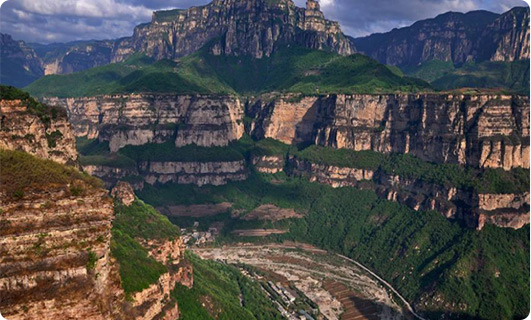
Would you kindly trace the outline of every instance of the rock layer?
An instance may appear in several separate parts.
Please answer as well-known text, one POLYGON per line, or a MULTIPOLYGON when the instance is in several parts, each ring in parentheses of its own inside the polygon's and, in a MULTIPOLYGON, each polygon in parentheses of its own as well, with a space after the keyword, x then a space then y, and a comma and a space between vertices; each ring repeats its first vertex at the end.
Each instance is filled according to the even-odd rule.
POLYGON ((64 99, 52 98, 43 99, 48 103, 65 107, 69 113, 70 121, 74 124, 76 136, 83 136, 90 139, 97 138, 101 141, 108 141, 112 153, 127 145, 142 145, 148 143, 160 143, 173 140, 178 147, 193 144, 207 147, 216 146, 226 146, 229 142, 239 139, 243 134, 243 107, 238 98, 231 96, 179 95, 167 95, 145 94, 143 95, 123 95, 82 98, 68 98, 64 99))
POLYGON ((250 104, 248 111, 255 123, 251 134, 258 138, 272 138, 289 144, 312 143, 319 145, 356 150, 370 150, 385 153, 409 153, 425 160, 438 163, 454 163, 482 168, 502 168, 506 170, 517 167, 529 168, 529 98, 524 96, 482 95, 476 96, 423 94, 421 95, 333 95, 299 98, 289 95, 271 99, 260 99, 250 104))
POLYGON ((0 303, 3 315, 9 319, 99 319, 120 318, 122 314, 121 305, 123 297, 117 266, 110 256, 110 233, 113 210, 112 203, 104 190, 86 187, 83 195, 72 196, 64 187, 57 188, 45 188, 46 191, 26 193, 22 199, 10 200, 2 196, 2 211, 0 237, 0 263, 2 267, 0 274, 0 303))
POLYGON ((29 110, 25 103, 19 100, 0 100, 0 115, 1 119, 0 128, 0 148, 11 150, 18 150, 23 151, 44 159, 49 159, 64 164, 76 165, 78 159, 75 143, 75 139, 74 134, 64 111, 59 109, 55 110, 56 117, 40 118, 29 110))

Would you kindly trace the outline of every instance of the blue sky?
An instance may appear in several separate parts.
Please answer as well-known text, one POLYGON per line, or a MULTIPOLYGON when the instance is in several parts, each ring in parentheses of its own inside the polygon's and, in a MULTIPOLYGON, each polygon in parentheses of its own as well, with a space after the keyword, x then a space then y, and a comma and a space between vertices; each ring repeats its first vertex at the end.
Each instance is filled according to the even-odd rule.
MULTIPOLYGON (((136 24, 150 21, 153 10, 176 8, 186 8, 211 2, 207 0, 6 0, 0 0, 0 32, 11 34, 15 39, 41 43, 62 42, 77 40, 100 39, 111 39, 131 35, 136 24)), ((345 33, 355 37, 377 32, 385 32, 397 27, 407 26, 418 20, 429 18, 448 11, 466 12, 473 10, 483 9, 500 13, 513 7, 527 5, 521 0, 357 0, 320 0, 326 18, 339 21, 345 33)), ((294 0, 297 5, 304 6, 305 0, 294 0)))

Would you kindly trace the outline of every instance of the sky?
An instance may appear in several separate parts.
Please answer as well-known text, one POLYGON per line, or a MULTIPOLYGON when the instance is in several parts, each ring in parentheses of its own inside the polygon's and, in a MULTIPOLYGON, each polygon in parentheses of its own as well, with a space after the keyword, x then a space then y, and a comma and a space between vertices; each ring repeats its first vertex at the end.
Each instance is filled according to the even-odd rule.
MULTIPOLYGON (((12 35, 14 39, 29 42, 47 43, 97 39, 114 39, 126 36, 131 36, 136 25, 150 21, 153 10, 177 8, 185 8, 210 2, 210 0, 0 0, 0 32, 12 35)), ((465 12, 481 9, 501 13, 513 7, 527 5, 523 0, 320 0, 322 10, 327 19, 339 21, 345 34, 357 37, 377 32, 385 32, 395 28, 407 26, 418 20, 429 18, 448 11, 465 12)), ((304 6, 306 0, 294 0, 298 6, 304 6)))

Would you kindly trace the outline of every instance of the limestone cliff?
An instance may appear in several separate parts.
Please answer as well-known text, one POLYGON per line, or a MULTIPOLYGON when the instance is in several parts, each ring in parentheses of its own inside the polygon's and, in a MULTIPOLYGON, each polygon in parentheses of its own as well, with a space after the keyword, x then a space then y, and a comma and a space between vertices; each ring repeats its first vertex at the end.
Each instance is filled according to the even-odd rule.
POLYGON ((22 41, 16 41, 9 35, 0 33, 0 53, 2 68, 0 68, 0 84, 7 85, 11 85, 19 87, 24 87, 44 75, 44 72, 41 59, 37 55, 35 51, 29 47, 22 41))
POLYGON ((78 157, 75 144, 75 139, 73 131, 67 118, 65 110, 60 108, 51 108, 45 112, 50 114, 37 115, 29 106, 27 101, 15 100, 0 100, 0 148, 12 150, 21 150, 44 159, 49 159, 64 164, 76 165, 78 157))
POLYGON ((238 98, 233 96, 175 95, 146 94, 142 95, 124 95, 58 99, 59 98, 48 98, 44 99, 47 103, 65 107, 69 113, 70 121, 74 124, 76 136, 84 136, 90 139, 97 138, 101 141, 108 141, 112 153, 127 145, 142 145, 148 143, 160 143, 171 140, 179 147, 191 144, 208 147, 215 146, 227 146, 231 141, 238 140, 243 134, 243 106, 238 98))
POLYGON ((113 205, 105 190, 95 187, 81 174, 75 174, 75 169, 60 169, 61 165, 46 162, 21 152, 4 151, 2 153, 2 182, 0 186, 0 198, 2 215, 0 219, 0 265, 0 303, 2 314, 8 319, 96 319, 123 318, 122 303, 124 297, 117 268, 109 249, 111 235, 110 230, 113 217, 113 205), (26 185, 12 193, 13 185, 29 179, 24 177, 43 167, 57 167, 41 178, 48 182, 26 185), (14 160, 18 166, 30 166, 20 172, 9 171, 14 160), (71 175, 63 178, 61 171, 71 175))
POLYGON ((272 138, 290 144, 306 142, 326 146, 356 150, 371 150, 384 153, 410 153, 424 160, 440 163, 454 163, 482 168, 503 168, 507 170, 517 167, 529 168, 529 98, 524 96, 482 95, 475 96, 423 94, 419 95, 333 95, 298 98, 292 95, 281 96, 274 99, 269 97, 257 100, 248 107, 249 116, 254 119, 252 134, 258 138, 272 138))
MULTIPOLYGON (((192 266, 186 260, 184 256, 185 250, 185 245, 180 237, 162 238, 146 238, 138 236, 134 239, 148 251, 148 255, 165 266, 167 271, 160 276, 157 281, 145 289, 134 293, 131 297, 131 313, 134 319, 151 320, 151 319, 172 320, 179 318, 179 309, 177 301, 170 297, 170 293, 175 287, 177 283, 191 288, 193 284, 192 266)), ((132 188, 128 183, 120 182, 112 189, 111 193, 117 201, 128 207, 134 204, 136 198, 132 188)), ((155 216, 148 217, 144 224, 152 224, 157 222, 148 219, 160 219, 160 214, 155 212, 155 216)), ((134 218, 126 215, 123 219, 129 220, 134 218)), ((132 223, 129 221, 123 221, 119 223, 132 223)), ((163 226, 156 225, 154 226, 162 228, 163 226)), ((172 225, 173 230, 178 228, 172 225)))
POLYGON ((183 10, 159 11, 154 13, 151 23, 141 25, 135 28, 132 43, 134 49, 157 59, 174 59, 188 55, 198 50, 208 43, 211 53, 240 56, 244 55, 260 58, 270 56, 279 45, 300 45, 308 48, 329 50, 347 55, 355 52, 354 46, 343 34, 338 23, 326 20, 320 10, 318 2, 314 0, 308 0, 305 8, 296 7, 292 0, 269 1, 265 0, 215 0, 208 4, 183 10))
POLYGON ((397 29, 384 33, 375 34, 365 37, 354 39, 357 49, 382 63, 406 67, 416 66, 431 60, 449 61, 459 66, 466 62, 497 61, 511 61, 523 59, 529 59, 529 8, 516 7, 501 15, 486 11, 474 11, 466 13, 449 12, 430 19, 419 21, 408 27, 397 29))
POLYGON ((530 206, 529 193, 519 194, 479 194, 472 191, 429 182, 418 179, 402 177, 398 175, 391 175, 378 170, 342 167, 314 163, 291 156, 287 169, 289 175, 307 177, 309 181, 326 184, 335 188, 342 187, 354 187, 374 190, 380 196, 385 199, 398 202, 415 210, 435 210, 449 219, 456 219, 461 221, 470 228, 482 229, 486 223, 504 227, 518 229, 530 223, 529 210, 530 206))

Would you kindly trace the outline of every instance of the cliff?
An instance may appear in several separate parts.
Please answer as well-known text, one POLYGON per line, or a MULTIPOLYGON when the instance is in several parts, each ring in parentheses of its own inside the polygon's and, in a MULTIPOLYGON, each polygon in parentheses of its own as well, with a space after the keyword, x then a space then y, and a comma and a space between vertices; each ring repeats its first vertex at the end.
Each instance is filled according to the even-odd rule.
MULTIPOLYGON (((136 199, 132 188, 128 183, 120 182, 110 191, 117 202, 115 208, 117 218, 115 222, 113 232, 123 234, 114 238, 114 252, 118 252, 118 260, 122 277, 125 283, 132 281, 135 285, 136 290, 129 290, 128 284, 124 285, 131 302, 130 311, 134 319, 142 319, 149 320, 154 319, 173 320, 179 318, 179 309, 177 301, 170 297, 170 293, 178 283, 191 288, 193 284, 192 266, 184 258, 185 246, 180 237, 178 228, 170 223, 166 218, 149 206, 136 199), (122 243, 124 233, 131 241, 135 241, 143 247, 149 259, 161 268, 161 272, 156 279, 147 285, 142 274, 135 274, 130 268, 142 270, 144 261, 132 262, 127 255, 127 251, 131 249, 131 243, 122 243), (144 283, 142 289, 136 285, 136 281, 144 283), (147 230, 157 230, 152 232, 147 230)), ((146 274, 153 270, 145 270, 146 274)))
POLYGON ((105 190, 99 188, 96 182, 73 169, 65 167, 53 162, 36 158, 26 153, 2 150, 0 162, 2 175, 0 187, 0 196, 2 209, 0 239, 0 263, 2 267, 0 274, 0 303, 3 315, 9 319, 55 319, 59 318, 82 319, 98 319, 121 318, 122 314, 121 304, 124 298, 116 265, 110 254, 111 225, 113 217, 113 206, 105 190))
POLYGON ((254 119, 252 134, 257 138, 272 138, 288 144, 307 143, 356 150, 369 150, 385 153, 409 153, 427 161, 439 163, 454 163, 482 168, 503 168, 507 170, 517 167, 529 168, 529 98, 524 96, 482 95, 475 96, 422 94, 418 95, 402 95, 331 95, 316 97, 281 96, 274 99, 267 98, 258 100, 250 104, 247 114, 254 119))
MULTIPOLYGON (((1 119, 0 128, 0 148, 12 150, 20 150, 34 155, 40 158, 49 159, 63 164, 76 165, 78 157, 76 149, 74 133, 68 121, 66 113, 64 109, 56 108, 50 108, 46 110, 49 114, 38 115, 37 112, 30 107, 31 102, 24 100, 12 100, 0 99, 0 115, 1 119)), ((49 107, 42 106, 44 109, 49 107)))
POLYGON ((154 13, 151 23, 141 25, 135 28, 132 43, 135 50, 157 59, 173 59, 189 55, 209 43, 211 53, 240 56, 244 55, 259 58, 270 56, 278 46, 286 44, 296 44, 307 48, 328 50, 347 55, 355 52, 354 46, 342 33, 338 23, 326 20, 316 1, 308 0, 305 8, 299 8, 290 0, 271 1, 261 0, 216 0, 204 6, 193 7, 186 10, 159 11, 154 13))
POLYGON ((387 33, 375 34, 366 37, 354 39, 354 43, 360 52, 364 53, 385 64, 401 66, 416 66, 431 60, 448 61, 458 65, 468 62, 493 61, 511 61, 523 59, 529 59, 529 8, 517 7, 501 15, 486 11, 473 11, 466 14, 451 12, 440 15, 435 18, 419 21, 411 26, 393 30, 387 33))
POLYGON ((0 68, 0 84, 7 85, 11 85, 19 87, 23 87, 43 76, 44 72, 41 59, 37 55, 34 50, 29 47, 22 41, 14 41, 10 35, 0 33, 0 58, 2 62, 2 68, 0 68))
POLYGON ((59 99, 55 98, 45 98, 46 103, 65 107, 69 111, 70 121, 74 124, 76 136, 82 136, 90 139, 97 138, 101 141, 109 141, 110 151, 114 152, 127 145, 142 145, 148 143, 160 143, 171 140, 179 147, 191 144, 208 147, 215 146, 227 146, 231 141, 238 140, 243 134, 243 107, 238 98, 231 96, 177 95, 143 94, 145 95, 125 95, 59 99))

